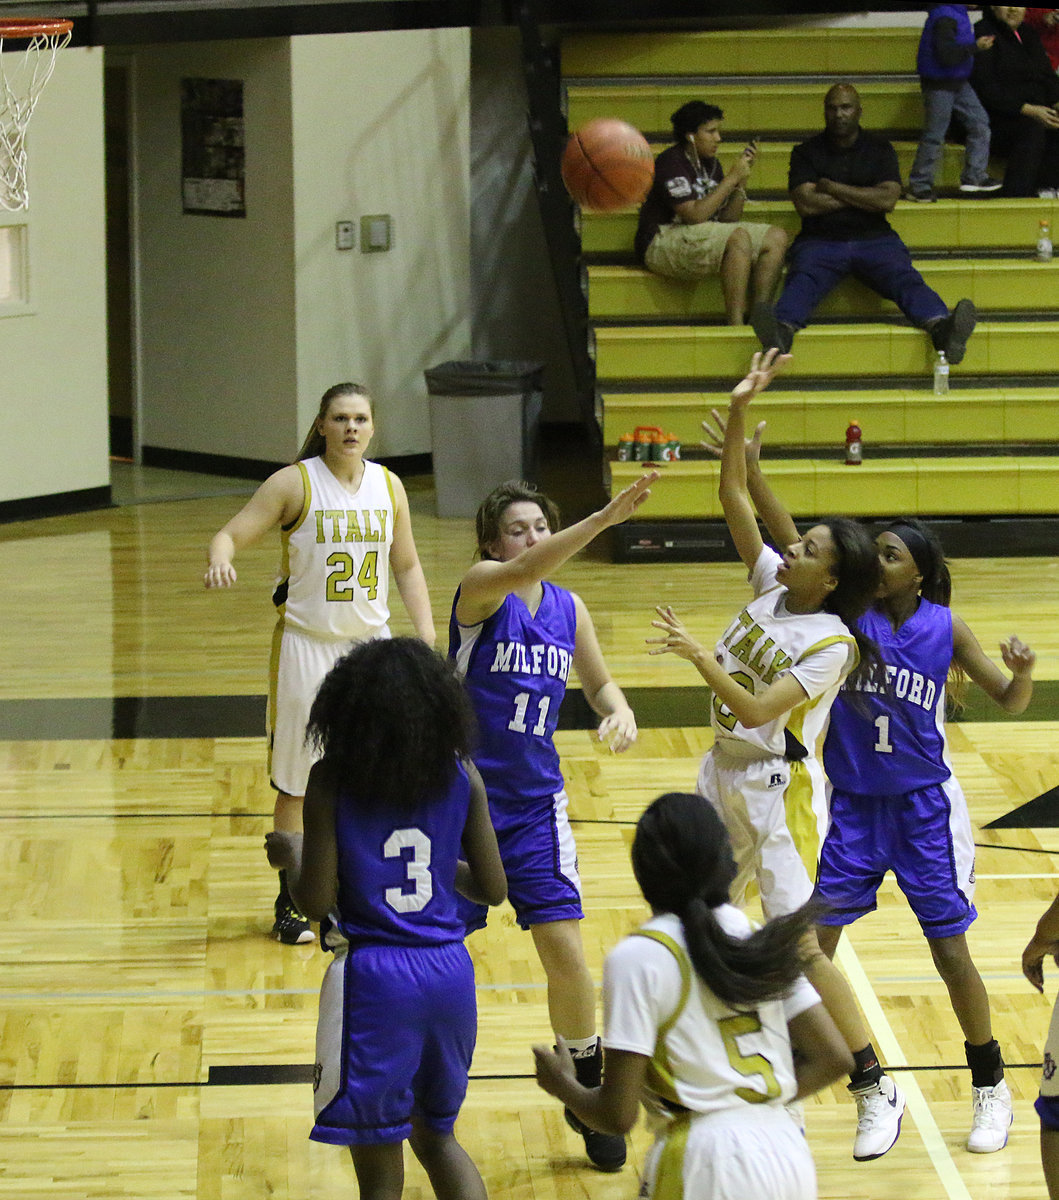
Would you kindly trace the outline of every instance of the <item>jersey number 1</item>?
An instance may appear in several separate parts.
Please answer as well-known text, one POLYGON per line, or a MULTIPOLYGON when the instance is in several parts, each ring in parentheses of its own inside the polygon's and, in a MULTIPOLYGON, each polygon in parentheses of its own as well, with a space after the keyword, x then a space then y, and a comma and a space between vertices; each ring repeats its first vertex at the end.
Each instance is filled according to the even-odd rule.
POLYGON ((874 725, 878 731, 878 739, 874 747, 876 752, 889 754, 893 752, 893 747, 889 739, 889 716, 885 715, 881 715, 875 719, 874 725))

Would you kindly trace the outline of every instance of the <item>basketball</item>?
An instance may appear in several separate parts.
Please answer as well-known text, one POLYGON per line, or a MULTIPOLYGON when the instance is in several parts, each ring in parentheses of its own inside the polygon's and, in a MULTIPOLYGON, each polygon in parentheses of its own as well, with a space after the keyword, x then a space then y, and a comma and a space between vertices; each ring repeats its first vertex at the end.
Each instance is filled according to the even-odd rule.
POLYGON ((654 160, 648 142, 636 128, 624 121, 614 118, 595 118, 571 135, 563 153, 561 171, 564 183, 574 201, 583 208, 596 211, 611 211, 640 204, 649 191, 654 175, 654 160))

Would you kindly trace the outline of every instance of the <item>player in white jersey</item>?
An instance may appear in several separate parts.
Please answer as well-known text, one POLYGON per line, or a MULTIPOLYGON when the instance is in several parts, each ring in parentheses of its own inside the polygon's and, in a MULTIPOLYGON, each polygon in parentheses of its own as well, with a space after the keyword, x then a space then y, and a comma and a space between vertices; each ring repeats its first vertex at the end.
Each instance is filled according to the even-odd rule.
MULTIPOLYGON (((372 398, 361 385, 343 382, 325 391, 312 429, 295 462, 269 476, 246 505, 210 541, 205 587, 230 587, 235 581, 234 554, 279 527, 283 552, 273 598, 279 613, 271 655, 268 729, 270 777, 276 792, 273 827, 279 831, 300 832, 304 792, 313 758, 304 739, 309 710, 321 681, 336 661, 354 642, 388 635, 390 569, 417 636, 433 646, 435 633, 428 592, 413 538, 406 494, 398 476, 364 457, 374 431, 372 398)), ((272 933, 287 945, 313 940, 312 929, 291 901, 282 870, 272 933)))
MULTIPOLYGON (((873 541, 861 526, 844 518, 828 518, 787 547, 782 557, 764 545, 748 490, 745 439, 745 409, 789 356, 755 355, 749 374, 733 390, 721 450, 720 497, 733 542, 749 573, 755 596, 729 626, 715 650, 698 643, 668 605, 657 608, 652 654, 673 653, 691 661, 713 691, 711 717, 715 741, 702 762, 697 787, 717 808, 730 834, 739 871, 732 897, 740 904, 746 886, 755 875, 767 917, 791 912, 810 899, 824 817, 823 777, 816 756, 817 742, 838 689, 846 678, 871 681, 881 669, 877 648, 855 625, 878 590, 881 572, 873 541)), ((835 1019, 855 1060, 849 1087, 858 1104, 858 1129, 852 1154, 859 1161, 885 1155, 899 1135, 905 1100, 895 1082, 884 1074, 847 981, 823 953, 811 931, 805 937, 806 973, 835 1019)))
POLYGON ((830 1084, 853 1064, 838 1028, 801 972, 800 947, 813 918, 812 907, 776 918, 754 932, 746 916, 728 902, 736 871, 730 843, 716 810, 701 796, 672 793, 655 799, 640 819, 631 851, 635 877, 654 917, 610 953, 604 966, 604 1080, 593 1090, 579 1084, 567 1049, 534 1048, 539 1084, 595 1127, 625 1133, 634 1125, 642 1098, 657 1137, 645 1163, 645 1200, 744 1200, 752 1196, 775 1200, 810 1200, 817 1195, 814 1167, 805 1137, 784 1105, 830 1084))

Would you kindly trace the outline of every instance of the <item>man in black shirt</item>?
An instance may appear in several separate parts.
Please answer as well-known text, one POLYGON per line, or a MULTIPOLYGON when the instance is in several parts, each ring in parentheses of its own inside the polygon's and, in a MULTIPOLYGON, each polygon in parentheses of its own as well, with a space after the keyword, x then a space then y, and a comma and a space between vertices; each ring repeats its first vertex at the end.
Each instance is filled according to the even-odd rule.
POLYGON ((792 149, 788 184, 794 205, 802 219, 802 227, 789 252, 787 281, 776 305, 754 304, 751 322, 765 349, 775 345, 787 352, 796 332, 805 327, 818 303, 846 276, 853 275, 885 297, 894 301, 911 322, 929 332, 935 349, 944 351, 949 362, 960 363, 976 321, 975 305, 968 299, 961 300, 951 312, 912 264, 910 252, 886 220, 901 194, 902 185, 896 152, 885 138, 860 128, 861 104, 856 88, 845 83, 831 87, 825 99, 825 131, 792 149))

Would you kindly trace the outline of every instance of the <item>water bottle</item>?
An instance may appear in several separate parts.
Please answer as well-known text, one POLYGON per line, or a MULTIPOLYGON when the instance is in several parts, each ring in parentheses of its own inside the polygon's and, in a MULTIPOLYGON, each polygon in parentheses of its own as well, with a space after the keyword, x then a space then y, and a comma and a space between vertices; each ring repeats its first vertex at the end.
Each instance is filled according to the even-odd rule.
POLYGON ((933 390, 935 395, 946 395, 949 390, 949 378, 950 368, 944 351, 938 350, 933 375, 933 390))
POLYGON ((1041 219, 1039 223, 1039 235, 1036 247, 1036 260, 1043 262, 1051 261, 1053 257, 1053 245, 1050 236, 1050 222, 1046 219, 1041 219))
POLYGON ((847 465, 859 465, 863 462, 862 431, 857 420, 853 419, 847 427, 845 438, 846 457, 845 461, 847 465))

